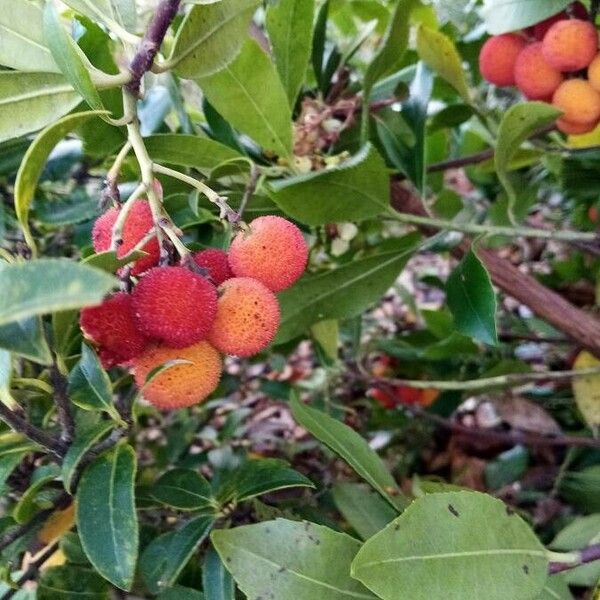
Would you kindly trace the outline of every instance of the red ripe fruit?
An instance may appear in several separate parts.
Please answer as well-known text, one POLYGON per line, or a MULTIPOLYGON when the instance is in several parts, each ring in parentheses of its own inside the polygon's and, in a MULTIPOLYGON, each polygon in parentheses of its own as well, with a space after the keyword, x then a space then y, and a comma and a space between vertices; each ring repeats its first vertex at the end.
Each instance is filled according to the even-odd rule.
MULTIPOLYGON (((126 256, 152 229, 154 225, 151 210, 148 202, 140 199, 134 202, 125 220, 122 237, 123 242, 116 253, 119 258, 126 256)), ((112 229, 118 217, 119 209, 111 208, 98 218, 95 222, 92 233, 93 246, 97 253, 107 251, 111 248, 112 229)), ((147 255, 140 258, 132 264, 132 275, 139 275, 157 264, 159 260, 160 250, 157 238, 153 238, 144 245, 142 249, 147 255)))
MULTIPOLYGON (((526 32, 532 35, 536 40, 541 41, 550 28, 558 21, 569 19, 569 14, 565 11, 563 11, 546 19, 527 29, 526 32)), ((577 19, 587 20, 588 16, 587 8, 579 1, 572 4, 570 8, 570 14, 577 19)))
POLYGON ((525 39, 518 35, 511 33, 490 37, 482 47, 479 58, 479 63, 481 75, 489 82, 498 86, 511 86, 515 84, 515 79, 514 70, 516 61, 519 54, 525 47, 526 43, 525 39))
POLYGON ((275 292, 283 290, 294 284, 304 271, 308 257, 308 247, 299 228, 288 220, 277 216, 264 216, 256 219, 250 223, 249 230, 238 233, 231 245, 229 252, 229 263, 232 271, 236 277, 250 277, 258 280, 271 290, 275 292))
POLYGON ((274 338, 279 325, 280 313, 277 298, 268 288, 254 278, 231 278, 219 287, 219 297, 216 320, 208 338, 212 345, 224 353, 242 357, 250 356, 259 352, 268 346, 274 338))
POLYGON ((138 327, 147 336, 161 341, 169 347, 182 348, 193 345, 206 337, 213 325, 217 309, 217 294, 215 286, 205 278, 183 267, 157 267, 152 269, 141 279, 132 292, 133 306, 138 327))
POLYGON ((131 296, 122 291, 104 300, 100 305, 82 309, 80 316, 80 325, 84 335, 99 347, 99 354, 103 364, 107 368, 119 364, 126 363, 140 355, 144 350, 148 342, 147 338, 139 331, 135 321, 131 296))
POLYGON ((195 263, 202 268, 206 269, 210 278, 217 287, 225 281, 233 277, 228 261, 227 253, 222 250, 214 248, 210 248, 196 253, 193 256, 195 263))

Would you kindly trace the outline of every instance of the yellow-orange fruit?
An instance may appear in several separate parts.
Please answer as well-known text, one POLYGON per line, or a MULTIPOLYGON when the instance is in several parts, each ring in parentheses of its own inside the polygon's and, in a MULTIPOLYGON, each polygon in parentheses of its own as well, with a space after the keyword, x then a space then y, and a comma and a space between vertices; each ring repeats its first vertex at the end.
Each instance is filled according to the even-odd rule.
POLYGON ((579 135, 591 132, 595 129, 597 125, 596 120, 588 124, 583 124, 573 123, 565 119, 557 119, 556 124, 557 128, 562 132, 568 135, 579 135))
POLYGON ((590 84, 593 88, 600 92, 600 53, 595 56, 595 57, 588 67, 587 77, 590 84))
POLYGON ((519 54, 526 47, 526 41, 518 35, 511 33, 501 35, 492 37, 487 40, 482 47, 479 58, 479 63, 481 75, 489 82, 499 86, 511 86, 515 84, 515 78, 514 73, 515 63, 519 54))
POLYGON ((591 86, 588 81, 581 79, 571 79, 563 82, 558 88, 554 94, 552 103, 563 112, 561 118, 573 124, 586 125, 597 122, 600 118, 600 93, 591 86))
POLYGON ((542 49, 542 43, 538 42, 529 45, 522 50, 517 59, 515 65, 515 81, 517 86, 526 97, 532 100, 544 100, 552 97, 554 93, 563 80, 563 75, 548 63, 543 54, 542 49))
POLYGON ((206 399, 216 388, 219 382, 222 370, 222 363, 220 355, 216 349, 207 342, 203 341, 186 348, 175 349, 157 345, 150 346, 143 354, 133 361, 133 370, 136 383, 145 399, 161 410, 168 410, 192 406, 206 399), (166 363, 177 360, 188 361, 167 368, 150 379, 149 383, 146 383, 149 374, 166 363))
POLYGON ((543 53, 548 62, 559 71, 566 72, 574 72, 588 67, 598 51, 598 36, 595 26, 589 21, 578 19, 557 21, 548 31, 544 37, 543 44, 543 53))
POLYGON ((303 274, 308 258, 308 247, 299 228, 289 221, 281 217, 271 215, 257 218, 249 224, 249 230, 238 233, 231 245, 228 256, 229 263, 233 274, 237 277, 251 277, 257 279, 273 291, 280 291, 291 286, 303 274))
POLYGON ((241 357, 246 357, 258 353, 269 345, 273 339, 279 326, 280 312, 277 298, 269 289, 257 280, 250 278, 233 278, 224 282, 219 288, 219 298, 215 322, 209 335, 208 340, 221 352, 241 357))

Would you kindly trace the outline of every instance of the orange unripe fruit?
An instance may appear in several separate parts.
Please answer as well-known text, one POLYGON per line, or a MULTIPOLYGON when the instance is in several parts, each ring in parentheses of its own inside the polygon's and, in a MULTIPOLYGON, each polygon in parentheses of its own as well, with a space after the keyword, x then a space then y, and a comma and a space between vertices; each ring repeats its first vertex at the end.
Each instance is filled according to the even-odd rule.
POLYGON ((482 47, 479 58, 480 71, 484 79, 498 86, 511 86, 515 84, 515 74, 514 76, 515 63, 519 54, 526 47, 526 41, 519 35, 511 33, 501 35, 492 37, 487 40, 482 47))
POLYGON ((238 233, 231 245, 228 256, 231 269, 236 277, 251 277, 257 279, 271 290, 276 292, 287 288, 294 284, 304 271, 308 257, 308 247, 299 228, 288 220, 277 216, 264 216, 256 219, 250 223, 249 230, 238 233))
MULTIPOLYGON (((125 220, 122 235, 122 242, 117 251, 117 255, 120 259, 125 256, 139 244, 154 227, 152 214, 148 202, 140 199, 134 202, 125 220)), ((112 230, 119 213, 119 209, 111 208, 98 218, 95 222, 92 233, 93 246, 97 253, 107 251, 111 248, 112 230)), ((156 238, 152 238, 141 248, 147 255, 140 258, 132 264, 132 275, 138 275, 158 264, 160 253, 159 245, 156 238)))
POLYGON ((233 276, 229 265, 227 253, 225 251, 215 248, 210 248, 193 254, 193 258, 196 264, 208 271, 208 275, 212 281, 217 287, 225 281, 233 276))
POLYGON ((160 341, 165 345, 176 348, 184 348, 205 339, 213 325, 216 316, 217 304, 217 294, 215 286, 205 278, 183 267, 157 267, 151 270, 141 279, 132 292, 133 306, 138 327, 146 336, 160 341))
POLYGON ((580 135, 591 132, 596 128, 597 124, 595 121, 588 124, 583 124, 573 123, 563 118, 559 118, 556 122, 557 128, 562 132, 568 135, 580 135))
POLYGON ((542 49, 542 45, 539 41, 525 47, 519 55, 515 64, 515 81, 517 86, 520 90, 528 99, 535 100, 544 100, 552 97, 554 93, 563 80, 563 75, 548 63, 543 54, 542 49))
POLYGON ((543 53, 548 62, 556 69, 563 72, 574 72, 586 68, 598 52, 598 35, 595 27, 590 21, 576 19, 558 21, 547 32, 543 41, 543 53))
POLYGON ((98 306, 84 308, 80 314, 80 326, 85 336, 98 346, 99 354, 103 364, 107 368, 119 364, 125 363, 140 355, 148 344, 148 340, 138 329, 135 321, 131 295, 120 292, 107 298, 98 306))
POLYGON ((600 93, 595 90, 587 80, 579 79, 571 79, 563 82, 558 88, 554 94, 552 104, 564 112, 561 118, 575 125, 587 125, 597 122, 600 118, 600 93))
POLYGON ((590 84, 593 88, 600 92, 600 53, 595 56, 595 57, 588 67, 587 77, 590 84))
POLYGON ((256 279, 248 278, 232 278, 223 283, 219 288, 219 297, 216 320, 208 338, 211 344, 221 352, 241 357, 251 356, 259 352, 268 346, 274 338, 279 325, 280 315, 279 305, 276 297, 270 290, 256 279))
POLYGON ((203 341, 185 348, 175 349, 153 344, 139 357, 133 362, 133 370, 136 383, 145 399, 161 410, 168 410, 192 406, 206 399, 216 388, 219 382, 222 370, 221 354, 207 342, 203 341), (151 372, 167 363, 179 360, 188 362, 168 367, 146 382, 151 372))

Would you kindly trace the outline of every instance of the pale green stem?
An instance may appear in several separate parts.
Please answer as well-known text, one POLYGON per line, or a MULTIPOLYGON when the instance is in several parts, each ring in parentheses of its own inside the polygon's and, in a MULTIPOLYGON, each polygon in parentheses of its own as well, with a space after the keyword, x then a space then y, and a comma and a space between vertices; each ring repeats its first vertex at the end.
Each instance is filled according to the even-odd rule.
POLYGON ((123 230, 126 219, 134 203, 147 191, 147 187, 145 183, 141 183, 136 188, 124 204, 122 205, 112 229, 111 244, 111 251, 117 251, 122 241, 123 230))

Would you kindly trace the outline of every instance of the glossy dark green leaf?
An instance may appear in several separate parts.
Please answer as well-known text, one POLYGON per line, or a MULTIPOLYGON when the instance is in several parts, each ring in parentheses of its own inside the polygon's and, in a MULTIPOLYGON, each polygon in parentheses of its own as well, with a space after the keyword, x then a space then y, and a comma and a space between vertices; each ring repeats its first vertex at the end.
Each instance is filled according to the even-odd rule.
POLYGON ((16 138, 41 129, 67 113, 80 103, 81 99, 79 95, 67 81, 62 74, 12 71, 1 71, 0 76, 0 104, 3 108, 0 112, 0 141, 16 138), (27 94, 22 93, 24 89, 28 90, 27 94))
POLYGON ((395 520, 364 544, 352 563, 352 575, 384 600, 396 600, 406 592, 414 600, 430 600, 441 594, 445 600, 464 600, 468 598, 484 598, 488 600, 530 600, 540 593, 548 577, 548 560, 545 549, 529 526, 514 511, 509 511, 503 502, 485 494, 462 492, 428 494, 416 500, 395 520))
POLYGON ((372 486, 394 508, 404 504, 404 499, 394 479, 380 458, 361 435, 343 423, 318 410, 305 405, 294 396, 291 401, 292 413, 296 421, 350 465, 355 471, 360 476, 372 486))
POLYGON ((144 550, 141 555, 139 569, 145 584, 151 592, 157 593, 163 588, 172 585, 199 546, 207 536, 214 523, 214 518, 206 516, 200 516, 190 520, 178 529, 161 535, 153 540, 144 550))
POLYGON ((332 491, 335 504, 343 516, 363 540, 367 540, 381 530, 399 514, 377 494, 366 485, 353 483, 342 482, 334 484, 332 491))
POLYGON ((28 522, 41 508, 38 502, 38 494, 47 484, 55 479, 59 475, 59 470, 58 466, 54 464, 42 465, 35 470, 31 478, 29 487, 21 496, 12 511, 12 515, 16 522, 20 524, 28 522))
POLYGON ((105 578, 119 588, 129 590, 133 582, 138 550, 138 523, 134 500, 134 483, 136 472, 136 456, 134 451, 129 445, 121 444, 95 459, 84 471, 77 489, 76 522, 82 544, 88 558, 97 571, 105 578))
POLYGON ((496 309, 496 299, 489 274, 472 248, 463 258, 448 279, 446 289, 448 306, 454 317, 456 328, 461 332, 487 344, 494 345, 498 343, 495 317, 496 309))
POLYGON ((195 135, 175 134, 157 134, 146 138, 145 141, 150 157, 157 162, 195 168, 203 172, 209 171, 227 160, 236 158, 241 155, 231 148, 211 139, 195 135))
POLYGON ((39 581, 36 600, 110 600, 110 590, 106 581, 92 570, 70 565, 54 566, 43 570, 39 581))
POLYGON ((292 151, 292 135, 291 112, 285 91, 270 57, 264 52, 255 40, 251 39, 245 43, 236 59, 220 71, 197 81, 211 104, 232 126, 253 139, 267 151, 288 158, 292 151))
POLYGON ((47 365, 51 364, 52 358, 50 350, 44 334, 42 322, 39 317, 34 317, 23 319, 0 326, 0 347, 13 353, 24 357, 40 364, 47 365))
POLYGON ((61 469, 63 482, 66 491, 71 493, 71 486, 78 467, 88 450, 113 428, 113 424, 107 421, 103 421, 83 432, 77 436, 69 448, 63 460, 61 469))
POLYGON ((559 12, 570 4, 572 0, 521 0, 517 3, 513 0, 485 0, 482 12, 488 32, 495 35, 522 29, 535 24, 559 12))
POLYGON ((186 17, 178 32, 169 63, 175 65, 175 72, 182 77, 191 79, 208 76, 226 67, 238 54, 246 38, 250 21, 259 3, 259 0, 223 0, 211 4, 194 6, 186 17))
POLYGON ((186 587, 177 585, 164 590, 157 596, 157 600, 206 600, 206 596, 200 591, 186 587))
POLYGON ((327 39, 327 28, 330 0, 325 0, 321 5, 317 13, 317 17, 315 22, 311 55, 311 61, 317 82, 321 91, 325 92, 330 82, 324 81, 323 75, 325 46, 327 39))
POLYGON ((25 0, 0 0, 0 64, 21 71, 60 72, 45 42, 43 33, 42 12, 40 8, 33 3, 25 0))
POLYGON ((235 586, 234 581, 230 574, 225 567, 218 553, 211 546, 205 553, 202 570, 202 585, 205 597, 205 600, 235 600, 235 586))
POLYGON ((198 510, 207 509, 215 506, 210 485, 202 475, 190 469, 177 468, 168 471, 155 482, 150 491, 152 497, 162 503, 180 510, 198 510))
POLYGON ((312 324, 328 319, 346 319, 356 316, 379 299, 392 285, 416 249, 420 238, 415 234, 411 234, 379 249, 374 249, 373 253, 345 264, 335 269, 315 274, 305 275, 291 288, 280 293, 279 298, 281 309, 281 323, 275 342, 282 343, 290 340, 306 332, 312 324))
POLYGON ((225 565, 244 594, 249 598, 268 598, 272 590, 276 590, 277 600, 313 600, 317 599, 338 600, 375 599, 360 583, 350 578, 350 564, 360 547, 360 543, 349 536, 312 523, 278 519, 261 523, 225 530, 216 530, 211 536, 213 543, 225 565))
POLYGON ((92 254, 83 259, 82 263, 102 270, 110 273, 114 273, 119 269, 140 257, 145 256, 144 251, 133 251, 121 258, 117 258, 117 252, 113 251, 107 251, 103 252, 92 254))
POLYGON ((258 459, 247 461, 228 475, 223 482, 217 492, 217 497, 223 505, 233 502, 238 503, 253 498, 262 494, 292 487, 314 487, 311 481, 293 469, 284 461, 276 459, 258 459))
POLYGON ((20 464, 23 459, 30 451, 26 451, 16 452, 0 456, 0 490, 4 490, 4 485, 6 481, 15 468, 20 464))
POLYGON ((113 403, 111 382, 107 374, 104 370, 94 350, 86 344, 82 342, 81 351, 81 358, 69 374, 68 383, 68 391, 69 397, 74 404, 86 410, 98 410, 105 411, 118 421, 119 417, 113 403))
POLYGON ((0 297, 0 325, 38 315, 90 305, 99 304, 107 293, 116 286, 117 280, 112 276, 100 270, 64 259, 40 259, 24 263, 0 264, 0 289, 4 290, 0 297))
POLYGON ((383 159, 371 145, 367 144, 355 156, 336 167, 274 182, 271 186, 272 191, 271 198, 284 212, 293 218, 309 225, 322 225, 327 223, 345 221, 358 221, 373 217, 386 211, 389 207, 389 176, 383 159))
POLYGON ((290 106, 294 107, 297 98, 306 77, 307 67, 310 58, 312 45, 315 4, 314 0, 278 0, 277 3, 268 6, 266 21, 267 30, 272 47, 276 66, 286 91, 290 106))

